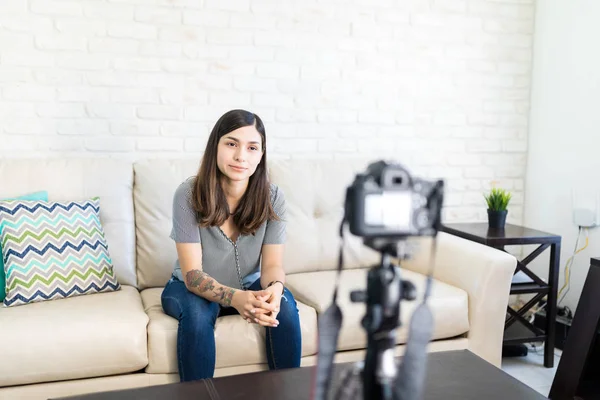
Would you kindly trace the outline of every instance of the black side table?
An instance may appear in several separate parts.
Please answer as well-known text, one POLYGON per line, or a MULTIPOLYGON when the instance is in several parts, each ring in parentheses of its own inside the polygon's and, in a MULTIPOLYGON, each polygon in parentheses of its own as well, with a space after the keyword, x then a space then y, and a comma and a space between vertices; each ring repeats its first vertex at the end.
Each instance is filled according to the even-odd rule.
POLYGON ((442 230, 448 233, 504 251, 506 246, 540 244, 537 248, 522 260, 518 260, 515 274, 521 270, 531 281, 523 283, 513 283, 509 294, 537 294, 517 311, 508 306, 507 311, 509 315, 505 322, 504 345, 510 345, 541 341, 545 341, 544 356, 544 366, 551 369, 554 364, 555 327, 558 279, 559 275, 561 237, 556 235, 516 225, 506 224, 504 230, 489 229, 488 223, 458 223, 445 225, 442 230), (534 326, 524 318, 525 313, 540 301, 546 295, 548 296, 546 308, 547 314, 545 332, 534 326), (550 258, 547 284, 526 266, 540 254, 550 246, 550 258))

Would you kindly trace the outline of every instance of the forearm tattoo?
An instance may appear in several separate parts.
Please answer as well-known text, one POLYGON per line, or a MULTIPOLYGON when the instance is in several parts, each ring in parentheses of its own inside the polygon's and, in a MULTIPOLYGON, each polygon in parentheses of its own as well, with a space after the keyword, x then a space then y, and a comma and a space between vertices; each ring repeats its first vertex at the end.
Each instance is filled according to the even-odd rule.
POLYGON ((187 287, 196 289, 199 294, 203 295, 207 292, 207 294, 214 298, 219 304, 226 306, 231 306, 231 301, 236 290, 225 286, 221 285, 206 273, 195 269, 188 272, 185 278, 187 287))

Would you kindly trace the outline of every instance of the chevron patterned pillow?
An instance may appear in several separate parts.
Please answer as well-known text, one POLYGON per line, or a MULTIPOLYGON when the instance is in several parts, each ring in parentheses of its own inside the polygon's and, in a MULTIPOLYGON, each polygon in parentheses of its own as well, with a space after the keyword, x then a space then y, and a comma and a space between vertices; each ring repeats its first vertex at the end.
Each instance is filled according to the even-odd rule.
POLYGON ((113 272, 113 267, 99 216, 100 205, 98 196, 85 201, 61 202, 29 201, 20 200, 10 201, 0 201, 0 241, 6 276, 6 296, 4 306, 14 306, 87 294, 120 290, 120 286, 113 272))

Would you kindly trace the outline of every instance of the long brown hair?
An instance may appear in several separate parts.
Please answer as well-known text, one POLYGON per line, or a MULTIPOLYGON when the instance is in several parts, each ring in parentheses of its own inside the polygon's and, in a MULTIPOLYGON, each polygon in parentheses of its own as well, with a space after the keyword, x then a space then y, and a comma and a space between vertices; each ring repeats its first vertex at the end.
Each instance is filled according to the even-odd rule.
POLYGON ((233 220, 241 235, 254 234, 263 223, 268 220, 280 220, 271 205, 270 184, 267 173, 266 133, 262 120, 255 114, 245 110, 235 109, 227 112, 217 121, 210 134, 198 173, 194 179, 192 198, 193 207, 197 214, 197 221, 201 227, 216 226, 221 226, 231 215, 224 191, 221 185, 222 174, 217 165, 217 154, 219 141, 221 137, 239 128, 247 126, 254 126, 261 136, 263 156, 254 173, 250 176, 247 188, 239 203, 233 216, 233 220))

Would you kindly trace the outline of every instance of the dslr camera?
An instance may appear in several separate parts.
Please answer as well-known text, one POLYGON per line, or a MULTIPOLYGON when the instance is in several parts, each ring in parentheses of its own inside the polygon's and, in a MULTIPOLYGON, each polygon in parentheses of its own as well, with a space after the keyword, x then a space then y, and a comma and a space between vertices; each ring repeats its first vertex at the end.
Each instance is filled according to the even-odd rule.
POLYGON ((367 239, 379 238, 397 240, 413 236, 435 236, 440 227, 440 218, 443 199, 443 180, 429 181, 413 177, 402 165, 381 160, 371 164, 367 168, 366 172, 357 174, 353 183, 347 188, 346 197, 345 212, 348 219, 350 232, 355 235, 367 239))

